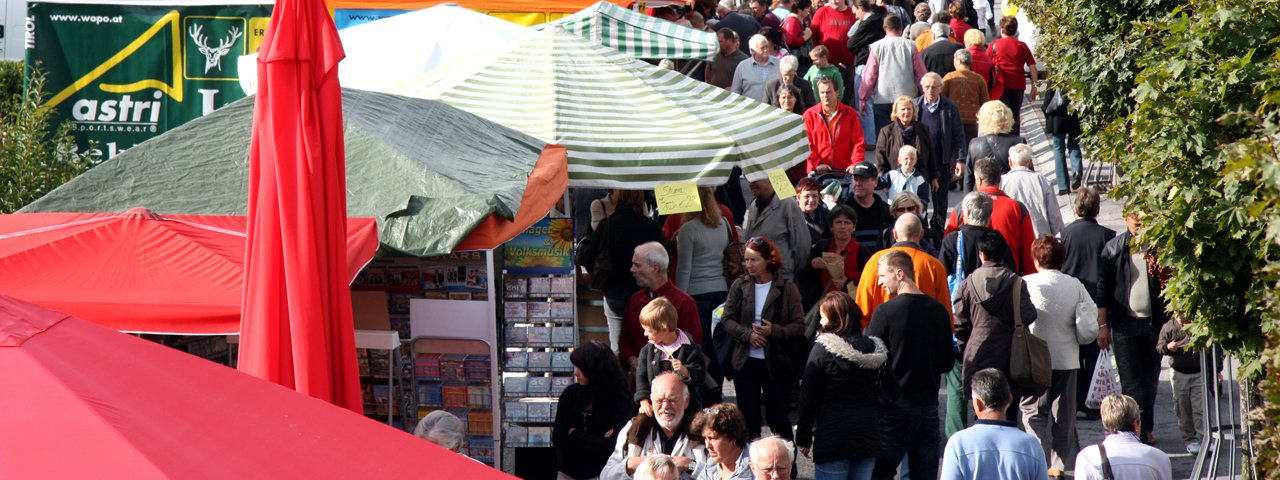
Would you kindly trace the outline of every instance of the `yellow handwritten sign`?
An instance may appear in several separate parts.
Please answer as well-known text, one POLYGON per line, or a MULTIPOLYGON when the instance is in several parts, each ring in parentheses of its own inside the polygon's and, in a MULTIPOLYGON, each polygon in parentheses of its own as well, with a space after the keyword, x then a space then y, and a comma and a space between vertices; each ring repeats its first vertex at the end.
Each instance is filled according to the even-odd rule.
POLYGON ((659 212, 664 215, 700 211, 702 207, 696 183, 691 181, 678 183, 660 184, 655 187, 655 195, 659 212))
POLYGON ((768 172, 768 176, 776 194, 778 199, 783 199, 792 197, 796 195, 796 191, 791 183, 784 170, 773 170, 768 172))

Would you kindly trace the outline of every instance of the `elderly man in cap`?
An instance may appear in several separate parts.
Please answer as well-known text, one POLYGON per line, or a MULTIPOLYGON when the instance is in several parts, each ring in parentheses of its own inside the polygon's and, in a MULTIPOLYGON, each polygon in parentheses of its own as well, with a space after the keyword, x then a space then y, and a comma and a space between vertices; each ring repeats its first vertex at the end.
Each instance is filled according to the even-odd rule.
POLYGON ((867 160, 852 166, 849 170, 852 174, 852 193, 846 200, 846 204, 853 208, 858 219, 854 235, 859 244, 875 251, 888 247, 880 243, 880 233, 890 226, 894 219, 889 210, 888 204, 874 193, 879 183, 879 172, 873 161, 867 160))
POLYGON ((692 418, 685 418, 692 413, 687 411, 691 397, 687 387, 678 375, 673 372, 666 372, 654 378, 650 398, 654 410, 652 417, 642 414, 636 416, 624 426, 618 435, 618 442, 600 475, 600 480, 631 480, 637 468, 652 455, 669 455, 681 473, 681 480, 690 480, 697 477, 706 464, 705 448, 691 438, 689 428, 692 418))

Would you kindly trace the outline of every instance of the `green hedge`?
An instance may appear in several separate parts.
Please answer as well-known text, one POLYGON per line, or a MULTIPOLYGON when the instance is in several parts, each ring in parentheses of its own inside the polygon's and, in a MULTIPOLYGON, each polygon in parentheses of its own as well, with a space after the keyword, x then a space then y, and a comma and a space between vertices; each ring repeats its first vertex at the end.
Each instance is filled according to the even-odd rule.
POLYGON ((70 123, 51 129, 51 112, 42 108, 44 76, 37 71, 29 81, 30 91, 23 92, 23 64, 14 62, 0 62, 0 213, 11 213, 85 171, 93 160, 88 154, 77 152, 70 131, 70 123))
POLYGON ((1245 360, 1240 374, 1260 381, 1257 393, 1265 402, 1253 407, 1257 472, 1280 476, 1280 439, 1274 422, 1280 415, 1280 295, 1280 154, 1276 146, 1280 93, 1280 0, 1203 0, 1192 2, 1162 0, 1025 0, 1020 3, 1040 29, 1039 55, 1056 74, 1055 83, 1069 93, 1085 127, 1085 145, 1092 159, 1115 163, 1125 174, 1112 196, 1129 198, 1129 209, 1147 213, 1143 220, 1144 242, 1159 249, 1161 264, 1172 272, 1164 295, 1172 307, 1190 317, 1189 330, 1198 344, 1216 343, 1245 360))

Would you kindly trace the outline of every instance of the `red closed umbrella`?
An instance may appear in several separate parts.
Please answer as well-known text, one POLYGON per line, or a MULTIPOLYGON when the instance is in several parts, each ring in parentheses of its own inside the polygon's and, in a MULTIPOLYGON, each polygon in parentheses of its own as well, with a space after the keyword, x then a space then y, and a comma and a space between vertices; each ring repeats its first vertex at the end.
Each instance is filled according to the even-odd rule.
MULTIPOLYGON (((88 320, 111 329, 134 332, 185 334, 239 334, 243 291, 246 217, 240 216, 181 215, 160 216, 140 207, 125 213, 39 213, 0 215, 0 287, 0 292, 88 320)), ((372 218, 348 219, 343 281, 349 283, 372 257, 378 247, 377 226, 372 218)))
POLYGON ((496 470, 365 417, 185 353, 124 334, 5 295, 0 295, 0 377, 5 389, 0 402, 0 479, 114 478, 146 479, 151 478, 217 479, 238 478, 394 478, 417 477, 468 479, 512 478, 496 470))
POLYGON ((249 155, 248 239, 239 364, 240 370, 357 412, 362 411, 349 289, 341 280, 346 212, 345 161, 341 97, 336 68, 344 55, 337 32, 322 0, 279 0, 276 4, 259 51, 259 83, 249 155))

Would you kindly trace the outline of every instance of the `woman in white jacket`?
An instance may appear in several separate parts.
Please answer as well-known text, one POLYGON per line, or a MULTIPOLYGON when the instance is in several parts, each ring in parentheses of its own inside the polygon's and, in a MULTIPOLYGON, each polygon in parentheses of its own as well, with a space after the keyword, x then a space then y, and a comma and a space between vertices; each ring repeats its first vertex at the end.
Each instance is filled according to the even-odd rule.
POLYGON ((1025 431, 1039 439, 1044 448, 1051 472, 1073 470, 1078 448, 1075 425, 1077 376, 1079 372, 1079 345, 1094 341, 1098 330, 1097 307, 1080 281, 1058 270, 1065 261, 1065 248, 1058 238, 1046 235, 1035 240, 1031 247, 1032 257, 1038 272, 1024 277, 1028 292, 1037 311, 1036 321, 1029 327, 1033 334, 1048 343, 1053 371, 1053 386, 1040 395, 1024 398, 1020 404, 1025 431))

